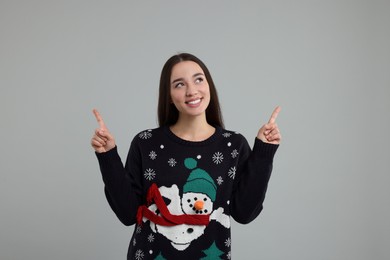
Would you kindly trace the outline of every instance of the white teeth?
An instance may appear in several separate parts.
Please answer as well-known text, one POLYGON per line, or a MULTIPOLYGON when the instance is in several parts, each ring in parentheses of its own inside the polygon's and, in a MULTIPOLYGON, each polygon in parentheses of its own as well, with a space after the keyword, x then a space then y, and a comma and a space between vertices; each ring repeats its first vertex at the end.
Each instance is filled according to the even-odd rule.
POLYGON ((198 99, 196 100, 195 100, 188 102, 187 103, 192 105, 197 104, 202 100, 198 99))

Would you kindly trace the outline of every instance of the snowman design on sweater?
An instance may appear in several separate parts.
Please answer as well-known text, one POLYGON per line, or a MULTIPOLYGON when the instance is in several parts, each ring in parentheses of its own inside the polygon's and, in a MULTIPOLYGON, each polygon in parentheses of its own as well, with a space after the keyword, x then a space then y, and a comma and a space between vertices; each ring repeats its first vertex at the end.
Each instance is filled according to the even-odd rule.
POLYGON ((197 168, 197 161, 192 158, 186 158, 184 162, 185 167, 191 171, 187 180, 183 187, 183 195, 181 198, 178 186, 174 183, 171 187, 162 186, 158 188, 154 183, 149 190, 148 197, 149 206, 141 206, 138 213, 138 223, 150 221, 150 227, 153 232, 161 234, 169 240, 174 248, 180 251, 184 250, 196 239, 203 235, 206 228, 210 221, 216 221, 226 228, 230 228, 230 219, 228 215, 224 214, 224 208, 214 209, 213 204, 216 198, 216 193, 217 187, 214 181, 208 173, 202 169, 197 168), (166 205, 163 198, 169 199, 170 203, 166 205))

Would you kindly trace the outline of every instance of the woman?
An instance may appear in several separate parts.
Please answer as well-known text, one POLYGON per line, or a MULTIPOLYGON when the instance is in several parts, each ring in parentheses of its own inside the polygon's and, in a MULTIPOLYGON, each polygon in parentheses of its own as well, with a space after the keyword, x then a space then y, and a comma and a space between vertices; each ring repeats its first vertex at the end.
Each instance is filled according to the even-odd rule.
POLYGON ((208 69, 202 61, 190 54, 182 53, 171 57, 163 67, 160 80, 158 110, 159 127, 143 131, 136 135, 132 141, 125 165, 123 165, 117 151, 115 140, 96 109, 94 113, 99 125, 90 143, 96 152, 104 182, 106 197, 112 209, 124 225, 136 225, 129 247, 127 259, 231 259, 230 217, 241 223, 248 223, 255 219, 261 211, 272 168, 273 158, 281 139, 280 133, 275 121, 280 110, 279 106, 274 110, 268 123, 259 129, 253 148, 249 147, 247 140, 239 133, 224 129, 217 92, 208 69))

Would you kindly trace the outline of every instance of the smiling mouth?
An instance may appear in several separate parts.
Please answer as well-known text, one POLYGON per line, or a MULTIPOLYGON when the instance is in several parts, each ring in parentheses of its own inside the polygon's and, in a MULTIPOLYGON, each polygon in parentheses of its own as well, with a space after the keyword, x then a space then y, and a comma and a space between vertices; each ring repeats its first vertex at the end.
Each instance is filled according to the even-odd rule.
POLYGON ((177 243, 171 242, 171 245, 177 249, 181 251, 185 250, 188 246, 189 248, 189 246, 191 242, 185 243, 177 243))
POLYGON ((187 101, 185 102, 186 104, 195 105, 201 102, 202 98, 198 98, 200 99, 190 100, 192 101, 187 101))
POLYGON ((185 246, 190 244, 192 242, 183 243, 179 243, 171 241, 171 243, 179 246, 185 246))

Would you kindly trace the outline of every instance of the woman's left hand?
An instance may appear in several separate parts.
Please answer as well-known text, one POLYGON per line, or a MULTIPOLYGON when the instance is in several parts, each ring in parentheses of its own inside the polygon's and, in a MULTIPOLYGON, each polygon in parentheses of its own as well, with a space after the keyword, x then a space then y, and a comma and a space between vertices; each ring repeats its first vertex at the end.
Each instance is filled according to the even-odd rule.
POLYGON ((281 109, 278 105, 273 112, 267 124, 263 125, 259 130, 257 136, 259 139, 266 143, 275 144, 280 144, 281 139, 281 135, 278 127, 276 123, 275 122, 278 115, 281 109))

